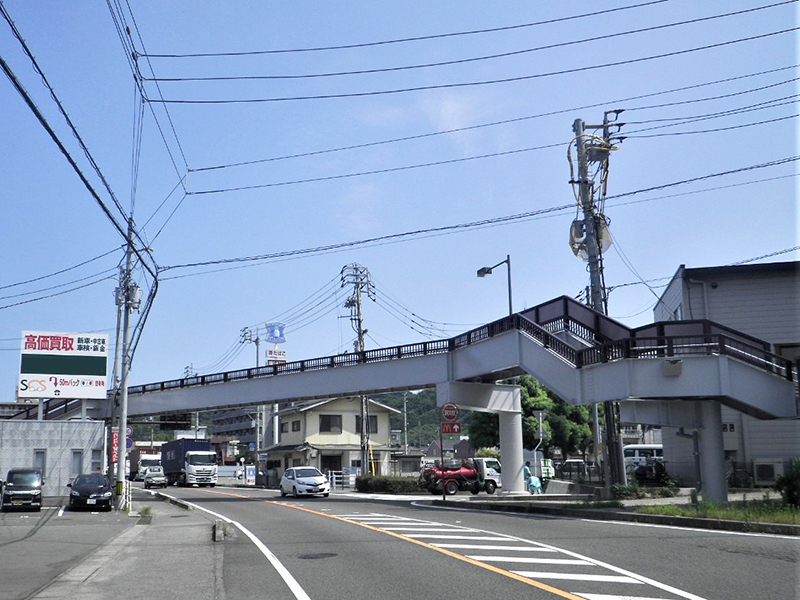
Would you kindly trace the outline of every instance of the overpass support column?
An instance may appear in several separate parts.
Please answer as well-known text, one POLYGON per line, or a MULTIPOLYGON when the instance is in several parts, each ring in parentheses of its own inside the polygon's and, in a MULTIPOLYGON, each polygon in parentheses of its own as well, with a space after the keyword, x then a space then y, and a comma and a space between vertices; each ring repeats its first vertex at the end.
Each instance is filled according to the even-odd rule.
POLYGON ((502 494, 513 494, 528 493, 525 488, 524 475, 522 435, 522 415, 520 410, 513 412, 499 412, 499 432, 501 453, 502 475, 502 494))
POLYGON ((456 404, 459 408, 484 412, 494 412, 499 414, 499 430, 502 470, 502 494, 527 494, 523 477, 522 415, 521 410, 521 388, 515 385, 451 382, 437 385, 437 405, 441 406, 449 402, 456 404))
POLYGON ((702 483, 702 496, 705 501, 717 503, 727 503, 727 489, 725 477, 724 445, 722 433, 721 404, 715 401, 699 401, 702 425, 699 430, 699 440, 700 464, 702 483))

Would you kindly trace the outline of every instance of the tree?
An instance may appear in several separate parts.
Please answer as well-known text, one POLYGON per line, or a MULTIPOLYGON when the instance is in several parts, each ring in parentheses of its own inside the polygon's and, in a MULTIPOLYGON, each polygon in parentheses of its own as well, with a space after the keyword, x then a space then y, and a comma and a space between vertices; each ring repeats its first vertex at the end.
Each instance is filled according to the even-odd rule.
MULTIPOLYGON (((554 448, 560 448, 564 455, 578 453, 585 454, 591 447, 593 440, 589 407, 568 404, 528 374, 517 379, 521 392, 523 447, 528 450, 533 450, 538 443, 539 423, 536 415, 538 411, 547 411, 544 426, 546 437, 539 448, 545 456, 550 456, 554 448)), ((474 413, 468 428, 471 446, 475 448, 488 447, 495 447, 499 445, 499 419, 496 413, 474 413)))

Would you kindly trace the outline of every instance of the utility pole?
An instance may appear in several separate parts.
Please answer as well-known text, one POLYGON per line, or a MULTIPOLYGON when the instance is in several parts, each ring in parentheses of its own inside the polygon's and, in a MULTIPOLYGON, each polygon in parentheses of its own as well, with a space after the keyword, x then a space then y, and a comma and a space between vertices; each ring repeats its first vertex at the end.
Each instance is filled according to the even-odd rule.
MULTIPOLYGON (((360 265, 354 263, 341 268, 341 286, 353 285, 353 295, 348 298, 344 305, 345 308, 349 308, 351 312, 351 325, 357 335, 353 348, 361 360, 365 349, 365 336, 367 331, 363 326, 362 292, 366 292, 368 296, 374 301, 375 297, 374 285, 371 280, 368 269, 360 265)), ((360 413, 361 417, 360 440, 362 475, 371 475, 369 445, 369 413, 367 397, 363 394, 360 398, 360 413)))
POLYGON ((116 489, 119 499, 118 507, 125 510, 125 498, 123 494, 125 478, 125 464, 127 455, 126 438, 127 422, 128 380, 131 362, 130 347, 130 316, 133 310, 138 310, 141 302, 141 290, 131 279, 133 247, 133 218, 131 217, 128 222, 126 260, 124 275, 121 285, 124 305, 122 335, 123 339, 122 348, 122 367, 118 447, 118 457, 116 489))
MULTIPOLYGON (((240 343, 250 342, 255 344, 256 348, 256 368, 260 368, 260 337, 257 332, 254 336, 249 326, 241 329, 240 343)), ((257 416, 256 421, 256 432, 255 436, 256 440, 256 464, 260 452, 262 448, 261 437, 262 422, 265 422, 265 405, 257 406, 256 412, 257 416)))
MULTIPOLYGON (((607 314, 607 300, 603 277, 602 255, 606 241, 605 230, 607 222, 602 212, 608 173, 608 156, 614 148, 610 131, 611 127, 619 128, 623 124, 608 120, 611 114, 618 116, 621 111, 607 111, 602 125, 586 125, 583 120, 577 119, 573 125, 578 162, 578 177, 570 181, 577 189, 576 199, 583 214, 583 220, 576 219, 571 229, 571 242, 574 252, 587 260, 590 279, 589 304, 600 313, 607 314), (586 129, 603 131, 602 137, 592 134, 586 134, 586 129), (592 178, 589 172, 590 162, 598 165, 592 178), (599 204, 595 202, 595 192, 599 192, 599 204)), ((608 400, 604 405, 606 423, 604 457, 604 476, 606 489, 610 490, 611 483, 627 484, 618 419, 618 404, 608 400)), ((596 403, 593 407, 595 427, 599 422, 596 415, 597 407, 596 403)))

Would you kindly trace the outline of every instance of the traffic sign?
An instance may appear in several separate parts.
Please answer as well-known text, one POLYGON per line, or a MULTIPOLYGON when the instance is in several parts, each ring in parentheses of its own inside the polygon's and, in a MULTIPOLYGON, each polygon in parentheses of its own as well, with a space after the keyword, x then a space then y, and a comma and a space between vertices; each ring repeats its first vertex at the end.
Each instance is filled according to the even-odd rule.
POLYGON ((462 424, 459 422, 445 422, 441 424, 441 430, 442 434, 458 434, 462 433, 462 424))
POLYGON ((130 437, 126 437, 126 449, 130 450, 133 446, 133 441, 130 437))
POLYGON ((133 428, 131 426, 127 426, 126 429, 126 436, 128 437, 132 436, 133 432, 133 428))
POLYGON ((451 403, 447 403, 441 406, 441 414, 442 418, 446 421, 457 421, 459 414, 459 409, 455 404, 451 403))

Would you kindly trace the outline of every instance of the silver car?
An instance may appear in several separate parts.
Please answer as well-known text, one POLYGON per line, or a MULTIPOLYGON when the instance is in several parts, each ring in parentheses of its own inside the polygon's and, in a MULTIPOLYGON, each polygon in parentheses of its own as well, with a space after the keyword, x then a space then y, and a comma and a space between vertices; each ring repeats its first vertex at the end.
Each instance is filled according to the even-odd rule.
POLYGON ((152 487, 161 487, 166 488, 167 484, 167 478, 161 466, 151 466, 146 469, 143 480, 145 489, 148 489, 152 487))
POLYGON ((280 483, 280 491, 282 496, 290 494, 295 497, 311 495, 321 495, 328 498, 330 491, 330 484, 327 476, 320 472, 317 468, 308 466, 301 466, 287 469, 284 473, 280 483))

